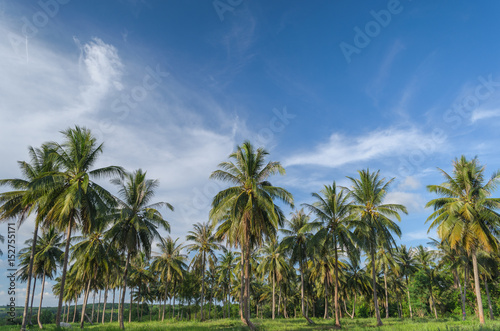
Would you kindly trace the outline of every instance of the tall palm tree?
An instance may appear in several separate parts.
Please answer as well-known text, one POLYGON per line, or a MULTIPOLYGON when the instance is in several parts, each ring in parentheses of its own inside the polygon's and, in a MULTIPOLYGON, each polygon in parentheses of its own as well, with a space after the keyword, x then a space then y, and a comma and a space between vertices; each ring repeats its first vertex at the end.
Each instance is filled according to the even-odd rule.
POLYGON ((39 264, 42 270, 42 286, 39 307, 37 316, 37 320, 40 330, 43 326, 40 319, 46 278, 51 279, 55 276, 57 268, 61 263, 63 253, 61 249, 63 245, 62 241, 63 235, 58 232, 54 227, 49 227, 47 230, 43 231, 42 236, 38 238, 35 256, 34 258, 37 264, 39 264))
POLYGON ((109 274, 110 263, 108 262, 113 260, 109 253, 109 243, 106 239, 103 232, 106 224, 102 222, 99 228, 93 228, 92 234, 78 239, 82 240, 73 246, 73 256, 76 275, 86 286, 84 300, 82 307, 82 314, 80 324, 80 328, 83 328, 84 324, 85 310, 89 294, 92 284, 94 284, 104 275, 109 274))
POLYGON ((463 156, 453 162, 453 171, 451 175, 439 168, 446 181, 439 185, 427 185, 428 190, 441 196, 426 203, 426 207, 433 207, 434 211, 426 221, 433 220, 428 230, 436 228, 440 238, 448 240, 452 248, 462 246, 472 259, 476 299, 477 303, 480 325, 485 323, 481 296, 477 258, 477 254, 481 249, 490 252, 498 249, 497 239, 500 216, 495 210, 500 208, 500 198, 490 198, 500 179, 500 172, 495 172, 488 181, 484 184, 484 172, 485 168, 481 166, 477 158, 470 160, 463 156))
POLYGON ((348 176, 352 183, 352 187, 350 190, 354 204, 353 207, 358 214, 359 220, 356 224, 356 228, 354 234, 361 246, 369 253, 372 263, 372 277, 373 297, 375 310, 377 321, 377 326, 383 326, 378 305, 376 281, 375 254, 378 247, 383 246, 387 248, 396 245, 392 233, 400 237, 401 231, 399 227, 391 218, 394 217, 400 222, 401 218, 399 212, 408 213, 405 206, 398 204, 384 204, 384 199, 387 195, 387 191, 394 178, 387 181, 383 178, 380 178, 379 171, 372 172, 368 169, 358 171, 359 176, 358 180, 348 176))
POLYGON ((333 283, 335 264, 335 258, 333 253, 332 255, 332 249, 331 245, 325 245, 313 245, 313 254, 312 259, 309 263, 312 265, 311 270, 310 277, 321 284, 324 289, 325 306, 324 319, 329 319, 328 311, 329 285, 333 283))
POLYGON ((413 318, 410 295, 409 284, 409 280, 410 276, 418 270, 417 265, 417 261, 414 256, 413 249, 412 247, 408 248, 404 245, 400 245, 396 252, 396 256, 395 258, 398 265, 397 271, 400 276, 405 277, 406 288, 407 292, 410 318, 413 318))
POLYGON ((317 221, 321 222, 320 229, 313 238, 313 242, 319 247, 327 245, 333 247, 335 261, 334 264, 335 291, 334 298, 336 327, 340 327, 339 287, 338 282, 339 259, 338 256, 339 250, 350 254, 354 253, 354 240, 350 229, 353 223, 352 212, 352 205, 350 199, 350 194, 346 189, 338 188, 335 182, 330 186, 326 185, 319 193, 311 193, 316 201, 312 204, 303 204, 317 217, 317 221))
POLYGON ((275 315, 276 299, 275 301, 276 283, 279 286, 281 280, 288 270, 289 268, 286 262, 282 246, 280 246, 275 238, 268 240, 258 251, 261 255, 261 260, 259 265, 257 268, 257 272, 263 275, 267 274, 272 280, 272 319, 275 319, 275 315))
POLYGON ((478 263, 485 286, 485 290, 487 297, 489 312, 490 319, 494 320, 493 306, 492 303, 488 283, 488 279, 492 281, 494 277, 498 277, 499 271, 499 267, 498 252, 488 253, 482 250, 478 256, 478 263))
POLYGON ((348 259, 342 262, 345 266, 346 282, 345 280, 346 289, 351 290, 353 294, 353 301, 352 314, 350 314, 351 319, 353 319, 355 314, 356 308, 356 302, 358 293, 368 295, 371 288, 371 280, 369 274, 366 270, 366 268, 361 268, 360 263, 360 257, 355 254, 354 255, 350 255, 348 259))
MULTIPOLYGON (((235 253, 229 250, 222 246, 223 254, 219 258, 219 263, 217 267, 218 268, 219 276, 218 282, 223 288, 224 293, 222 293, 224 298, 224 303, 228 302, 227 303, 227 316, 230 317, 230 302, 231 292, 234 275, 233 273, 236 267, 236 258, 235 253)), ((226 307, 226 305, 223 306, 226 307)))
POLYGON ((311 240, 313 236, 312 231, 320 225, 318 222, 311 222, 309 215, 305 214, 304 210, 302 209, 292 213, 292 216, 290 220, 286 220, 286 224, 290 229, 283 228, 281 231, 285 236, 282 241, 282 245, 290 252, 292 264, 299 263, 299 267, 301 279, 301 304, 302 314, 311 325, 313 322, 308 316, 307 308, 305 310, 305 290, 304 277, 307 254, 311 249, 308 249, 308 244, 311 240))
POLYGON ((56 327, 60 326, 70 244, 72 230, 79 228, 83 234, 88 234, 95 222, 100 210, 107 210, 115 204, 115 199, 109 192, 92 180, 105 177, 123 176, 123 171, 122 167, 115 166, 93 169, 98 157, 103 151, 103 144, 98 145, 96 139, 89 130, 83 127, 76 126, 61 132, 64 137, 64 143, 51 142, 46 144, 47 148, 52 151, 51 156, 60 168, 59 172, 49 173, 36 182, 35 187, 47 188, 54 196, 50 201, 51 207, 46 216, 51 223, 66 231, 66 245, 61 280, 61 288, 56 318, 56 327), (47 182, 56 183, 48 186, 47 182))
MULTIPOLYGON (((182 279, 183 273, 187 268, 187 266, 185 262, 187 258, 182 252, 184 246, 181 244, 177 244, 178 238, 174 240, 168 235, 165 239, 160 241, 157 245, 160 250, 160 255, 155 257, 151 269, 160 273, 160 277, 165 287, 164 300, 167 301, 167 295, 170 285, 176 276, 182 279)), ((165 307, 163 307, 162 320, 164 320, 165 307)))
POLYGON ((5 192, 0 194, 0 222, 12 218, 18 218, 18 227, 34 212, 36 213, 35 222, 35 227, 31 244, 31 251, 28 262, 27 277, 27 288, 21 329, 25 330, 28 317, 29 300, 31 288, 31 282, 33 270, 33 263, 38 235, 38 229, 46 214, 46 206, 50 205, 51 195, 45 189, 33 187, 35 182, 46 174, 51 173, 58 170, 56 165, 50 156, 52 152, 47 146, 43 146, 41 149, 29 147, 30 162, 20 161, 18 163, 24 178, 8 179, 0 180, 0 186, 10 186, 14 191, 5 192))
POLYGON ((435 300, 432 289, 433 287, 435 261, 435 256, 434 251, 426 249, 421 245, 419 245, 416 250, 415 257, 418 262, 429 279, 428 286, 431 304, 431 312, 433 311, 436 319, 438 318, 437 313, 436 307, 435 300))
POLYGON ((265 238, 274 237, 278 227, 283 225, 285 218, 280 208, 273 201, 277 199, 289 205, 293 205, 293 196, 283 188, 273 186, 267 179, 271 176, 277 174, 285 175, 285 171, 279 162, 272 161, 265 164, 265 158, 269 153, 263 148, 255 149, 248 140, 236 149, 229 157, 230 161, 223 162, 218 165, 220 169, 213 172, 210 177, 216 179, 228 182, 235 185, 217 193, 212 202, 212 207, 209 218, 223 226, 216 232, 225 234, 230 242, 239 242, 242 248, 244 267, 244 278, 243 309, 245 321, 252 329, 256 328, 250 320, 249 304, 250 290, 250 253, 254 245, 260 246, 265 238))
POLYGON ((169 203, 159 202, 151 204, 151 201, 159 184, 158 180, 154 180, 146 179, 146 173, 139 169, 133 173, 127 173, 124 179, 113 179, 112 183, 119 186, 119 205, 113 216, 116 221, 107 233, 107 236, 121 252, 126 253, 126 258, 125 267, 123 275, 122 295, 119 313, 119 320, 120 328, 124 330, 123 317, 123 313, 125 298, 125 290, 127 286, 127 277, 130 259, 139 252, 144 252, 146 257, 150 257, 152 241, 156 238, 161 239, 161 236, 157 229, 159 226, 170 232, 170 225, 156 208, 166 207, 173 211, 173 207, 169 203))
POLYGON ((213 233, 214 225, 206 223, 197 223, 192 226, 194 226, 194 230, 189 231, 185 239, 194 243, 187 245, 188 251, 191 252, 195 251, 198 252, 193 258, 191 264, 197 268, 195 269, 201 270, 202 274, 201 299, 201 320, 204 321, 204 313, 203 308, 205 292, 205 274, 207 259, 214 262, 218 260, 214 252, 220 248, 218 241, 213 233))
POLYGON ((377 269, 382 271, 384 279, 385 301, 385 307, 386 319, 389 318, 389 296, 388 285, 387 281, 388 273, 391 271, 396 274, 398 267, 395 260, 394 254, 392 249, 386 249, 382 245, 377 252, 376 257, 375 266, 377 269))
POLYGON ((453 277, 455 287, 459 290, 461 298, 462 316, 462 320, 466 320, 466 292, 467 276, 464 277, 464 291, 462 291, 462 286, 459 271, 462 267, 467 275, 467 268, 468 270, 469 260, 467 254, 462 247, 458 247, 452 248, 447 238, 440 241, 432 238, 429 244, 436 248, 435 255, 439 257, 438 267, 447 266, 451 270, 453 277))

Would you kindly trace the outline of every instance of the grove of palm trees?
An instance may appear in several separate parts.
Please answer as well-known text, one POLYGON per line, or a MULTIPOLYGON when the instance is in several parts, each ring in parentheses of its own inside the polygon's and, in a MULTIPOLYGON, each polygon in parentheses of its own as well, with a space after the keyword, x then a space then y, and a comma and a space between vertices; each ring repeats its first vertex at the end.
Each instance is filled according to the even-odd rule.
POLYGON ((21 330, 64 327, 159 330, 221 329, 264 330, 287 329, 358 329, 378 327, 416 329, 419 323, 430 329, 444 327, 451 322, 456 329, 499 328, 494 319, 500 312, 500 199, 496 190, 500 180, 500 172, 488 174, 478 158, 458 157, 450 162, 450 171, 441 170, 443 183, 426 183, 433 199, 427 202, 429 239, 427 244, 413 247, 401 241, 402 233, 400 226, 408 212, 406 206, 385 201, 396 178, 385 178, 383 170, 360 169, 354 177, 334 178, 311 194, 312 202, 298 202, 286 188, 272 185, 287 172, 264 148, 245 141, 206 175, 224 187, 211 198, 211 208, 205 219, 193 219, 191 229, 184 237, 174 238, 169 235, 172 224, 168 217, 180 207, 155 198, 161 182, 148 177, 146 169, 125 169, 118 165, 99 167, 106 152, 105 142, 98 141, 89 128, 74 126, 61 132, 60 141, 29 148, 26 161, 19 161, 19 178, 0 179, 0 222, 14 222, 23 227, 33 224, 31 239, 19 244, 17 280, 26 290, 23 305, 13 324, 2 317, 1 328, 21 330), (44 293, 49 291, 58 297, 58 307, 44 306, 44 293), (48 279, 55 284, 51 289, 44 288, 48 279), (32 298, 41 293, 38 305, 32 298), (349 185, 337 185, 341 180, 349 185))

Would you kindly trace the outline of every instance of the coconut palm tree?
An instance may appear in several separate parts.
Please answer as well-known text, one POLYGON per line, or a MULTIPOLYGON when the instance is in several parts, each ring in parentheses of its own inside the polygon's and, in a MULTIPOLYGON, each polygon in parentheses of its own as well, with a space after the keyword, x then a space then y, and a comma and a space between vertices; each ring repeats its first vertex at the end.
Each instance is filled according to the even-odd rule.
POLYGON ((106 210, 116 204, 113 195, 92 180, 104 177, 122 176, 124 171, 121 167, 115 166, 93 169, 98 157, 103 151, 103 144, 98 145, 96 138, 92 135, 91 131, 83 127, 76 126, 61 132, 64 137, 64 142, 60 144, 56 142, 50 142, 46 144, 47 148, 52 151, 50 156, 59 167, 59 171, 47 174, 37 181, 34 186, 47 189, 53 195, 50 201, 50 208, 47 212, 46 218, 61 229, 65 228, 66 234, 66 245, 61 280, 61 288, 56 319, 56 327, 60 325, 69 253, 71 234, 74 229, 79 228, 84 235, 89 233, 95 222, 100 210, 106 210))
POLYGON ((311 266, 311 271, 310 278, 313 279, 321 284, 323 288, 325 303, 324 319, 329 319, 328 309, 329 285, 333 283, 335 264, 335 258, 332 249, 331 245, 315 245, 314 243, 313 248, 312 260, 308 262, 310 262, 311 266))
POLYGON ((433 285, 435 262, 435 252, 431 250, 425 248, 421 245, 419 245, 416 250, 415 257, 418 262, 420 266, 428 277, 429 278, 428 287, 430 297, 431 305, 431 312, 433 311, 436 319, 438 318, 436 309, 435 300, 433 293, 433 285))
POLYGON ((275 298, 276 288, 277 283, 279 288, 280 282, 285 274, 287 273, 289 268, 284 256, 283 247, 278 244, 277 240, 273 238, 268 241, 260 248, 258 252, 261 256, 260 264, 257 268, 257 272, 262 275, 268 275, 272 280, 272 319, 275 319, 275 312, 276 302, 275 298))
POLYGON ((488 280, 494 281, 493 280, 494 277, 498 277, 499 271, 499 265, 498 252, 490 253, 482 251, 478 254, 478 263, 484 283, 485 287, 485 291, 487 296, 490 320, 494 320, 493 306, 491 298, 488 284, 488 280))
POLYGON ((41 237, 38 238, 35 256, 35 263, 39 265, 42 270, 42 286, 37 317, 37 321, 40 329, 44 328, 40 319, 46 278, 51 279, 53 278, 56 272, 57 268, 61 263, 63 253, 61 249, 63 245, 62 241, 63 235, 58 232, 54 227, 49 227, 43 232, 41 237))
POLYGON ((115 179, 111 182, 119 187, 119 198, 118 207, 112 215, 116 221, 107 233, 107 236, 117 248, 120 251, 126 253, 126 257, 125 268, 123 274, 123 286, 119 316, 120 329, 124 329, 123 318, 123 313, 125 298, 125 291, 127 284, 127 276, 131 257, 135 256, 139 252, 144 252, 147 258, 150 258, 152 241, 156 238, 161 239, 161 235, 158 231, 158 226, 169 232, 171 227, 156 208, 166 207, 173 211, 173 207, 168 203, 162 202, 150 203, 159 184, 158 180, 154 180, 146 179, 146 173, 140 169, 134 172, 126 174, 124 179, 115 179))
POLYGON ((204 313, 203 308, 205 293, 205 273, 207 262, 207 260, 214 262, 218 261, 214 252, 220 248, 218 241, 213 233, 214 225, 206 223, 197 223, 192 226, 194 226, 194 230, 189 231, 185 239, 194 243, 187 245, 188 252, 192 252, 194 251, 198 252, 193 258, 191 263, 197 270, 201 270, 202 274, 201 299, 201 320, 204 321, 204 313))
POLYGON ((219 275, 218 282, 222 287, 223 291, 222 296, 223 294, 224 308, 225 308, 227 304, 227 316, 230 317, 230 301, 232 286, 234 275, 233 273, 236 267, 236 258, 235 253, 229 250, 222 246, 223 254, 219 258, 219 263, 217 267, 219 275))
POLYGON ((353 301, 352 312, 349 318, 353 319, 355 314, 356 308, 357 295, 359 294, 368 295, 371 289, 371 282, 369 274, 365 268, 360 267, 360 257, 356 254, 350 255, 348 259, 341 262, 345 265, 345 273, 346 275, 345 286, 347 290, 352 291, 353 295, 352 303, 353 301))
POLYGON ((304 281, 304 277, 307 254, 307 252, 311 250, 308 245, 313 236, 312 231, 318 227, 319 227, 320 223, 310 221, 310 216, 306 214, 303 209, 301 209, 292 214, 291 219, 286 221, 286 225, 289 229, 284 228, 280 230, 285 236, 282 241, 282 245, 290 252, 292 264, 299 263, 299 267, 301 279, 301 304, 302 314, 311 325, 313 322, 308 316, 307 308, 305 309, 304 293, 305 289, 304 281))
POLYGON ((254 245, 260 246, 265 238, 274 237, 278 227, 283 225, 285 218, 280 208, 273 201, 277 199, 289 205, 293 205, 293 196, 283 188, 273 186, 267 179, 271 176, 278 173, 284 175, 285 171, 279 162, 272 161, 265 164, 265 158, 269 153, 262 148, 255 149, 248 140, 236 149, 229 157, 230 161, 223 162, 218 165, 220 169, 213 172, 210 177, 216 179, 228 182, 235 185, 217 193, 212 202, 212 208, 210 212, 210 217, 214 222, 221 223, 217 232, 226 236, 227 240, 232 243, 239 242, 242 248, 244 267, 244 278, 243 309, 245 322, 253 329, 255 328, 249 317, 250 277, 250 254, 254 245))
POLYGON ((303 204, 318 218, 315 220, 321 223, 320 229, 315 235, 312 240, 313 246, 317 246, 321 247, 327 245, 333 247, 334 259, 335 292, 334 297, 336 327, 340 327, 339 287, 338 282, 339 259, 338 256, 339 250, 351 254, 355 253, 353 235, 350 229, 353 223, 352 206, 350 199, 350 194, 347 189, 338 188, 334 181, 331 186, 327 185, 318 193, 312 194, 316 201, 312 204, 303 204))
MULTIPOLYGON (((47 146, 42 146, 41 149, 29 147, 30 162, 20 161, 18 164, 22 172, 23 178, 9 179, 0 180, 0 186, 9 186, 14 190, 6 192, 0 194, 0 221, 2 221, 14 218, 18 218, 18 227, 22 225, 29 215, 35 212, 35 227, 31 244, 31 251, 27 266, 27 288, 21 329, 25 330, 28 317, 29 300, 31 288, 31 282, 33 270, 33 263, 38 235, 38 230, 41 223, 45 218, 47 206, 50 206, 51 195, 47 190, 42 187, 35 187, 35 183, 46 174, 51 173, 58 170, 56 165, 50 156, 52 152, 47 146)), ((51 184, 48 180, 45 184, 51 184)))
POLYGON ((350 190, 354 205, 353 206, 354 210, 358 213, 358 220, 354 234, 358 242, 365 250, 370 255, 372 263, 372 276, 373 298, 377 322, 377 326, 383 326, 378 305, 376 281, 375 254, 378 247, 383 246, 388 249, 395 246, 395 242, 392 233, 401 236, 401 231, 399 227, 391 218, 393 217, 400 221, 400 212, 407 214, 407 210, 403 205, 397 204, 383 204, 387 191, 394 178, 387 181, 383 178, 380 178, 379 171, 372 172, 368 169, 358 171, 359 176, 358 180, 348 176, 352 183, 352 186, 350 190))
POLYGON ((76 238, 79 242, 73 246, 73 254, 76 275, 86 286, 84 300, 82 308, 82 314, 80 324, 80 328, 83 328, 84 324, 85 311, 92 284, 96 285, 99 280, 109 273, 110 265, 109 261, 113 260, 109 253, 110 253, 109 244, 104 235, 104 231, 106 223, 102 222, 98 228, 94 226, 92 233, 85 237, 76 238))
POLYGON ((385 307, 386 319, 389 318, 389 294, 387 281, 388 273, 392 270, 393 273, 396 272, 398 267, 395 260, 394 254, 392 249, 386 249, 382 245, 377 252, 376 257, 375 266, 377 269, 382 271, 384 280, 385 300, 385 307))
POLYGON ((495 235, 498 235, 498 226, 500 222, 500 216, 495 210, 500 208, 500 198, 490 198, 500 180, 500 172, 495 172, 488 181, 484 183, 484 168, 476 157, 469 161, 464 155, 453 162, 453 171, 451 175, 439 168, 446 181, 439 185, 427 185, 428 190, 441 196, 426 203, 426 207, 433 207, 434 211, 426 221, 433 220, 428 230, 436 228, 440 238, 448 240, 452 248, 461 246, 472 259, 474 278, 475 291, 480 324, 485 324, 481 295, 477 257, 478 251, 483 250, 490 252, 498 250, 498 244, 495 235))
POLYGON ((405 278, 406 287, 408 299, 410 318, 413 318, 411 303, 409 286, 409 282, 410 276, 418 270, 417 265, 417 261, 414 256, 413 247, 408 248, 404 245, 400 245, 396 253, 395 259, 398 266, 397 271, 400 276, 405 278))
MULTIPOLYGON (((181 244, 177 244, 178 239, 177 237, 174 241, 169 235, 156 246, 160 249, 159 256, 155 257, 151 267, 153 270, 160 273, 160 278, 165 286, 164 300, 166 301, 169 287, 176 276, 180 279, 182 279, 184 271, 187 270, 187 266, 185 262, 187 258, 186 255, 182 254, 182 249, 185 247, 181 244)), ((165 304, 164 304, 162 316, 162 321, 164 320, 165 312, 165 304)))

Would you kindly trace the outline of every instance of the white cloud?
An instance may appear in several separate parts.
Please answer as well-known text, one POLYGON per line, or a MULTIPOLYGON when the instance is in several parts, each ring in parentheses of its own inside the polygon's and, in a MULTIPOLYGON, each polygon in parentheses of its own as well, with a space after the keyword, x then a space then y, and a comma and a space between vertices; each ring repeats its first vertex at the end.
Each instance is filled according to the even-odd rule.
POLYGON ((395 191, 393 192, 388 192, 385 199, 384 203, 393 204, 400 204, 404 205, 407 209, 409 213, 416 212, 421 212, 424 210, 425 202, 424 198, 420 194, 404 192, 399 192, 395 191))
POLYGON ((398 189, 403 191, 408 189, 411 190, 415 190, 421 187, 421 182, 414 176, 406 176, 403 181, 398 185, 398 189))
POLYGON ((489 110, 483 109, 476 109, 478 110, 474 110, 471 117, 471 121, 474 123, 477 121, 491 118, 500 117, 500 110, 498 109, 489 110))
POLYGON ((425 134, 414 128, 407 129, 389 128, 389 129, 373 131, 363 136, 351 137, 340 134, 332 134, 327 143, 320 144, 315 147, 313 152, 300 153, 292 156, 285 160, 284 164, 288 166, 295 165, 315 165, 333 168, 339 167, 350 163, 370 160, 385 156, 391 157, 408 153, 423 146, 434 146, 438 143, 433 140, 430 135, 425 134))

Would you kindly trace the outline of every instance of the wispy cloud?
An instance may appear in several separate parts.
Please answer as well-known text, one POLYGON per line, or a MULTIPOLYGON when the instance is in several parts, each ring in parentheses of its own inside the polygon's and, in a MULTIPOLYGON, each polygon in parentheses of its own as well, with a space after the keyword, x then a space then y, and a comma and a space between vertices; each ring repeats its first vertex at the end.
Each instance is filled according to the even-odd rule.
POLYGON ((478 110, 474 110, 471 117, 471 121, 474 123, 480 120, 488 119, 491 118, 500 117, 500 109, 476 109, 478 110))
POLYGON ((378 99, 382 90, 383 90, 386 84, 386 81, 389 76, 390 71, 393 63, 397 57, 400 52, 405 49, 404 45, 400 40, 396 40, 385 56, 381 63, 379 67, 378 73, 371 83, 367 89, 367 94, 374 99, 375 105, 379 104, 378 103, 378 99))
POLYGON ((404 205, 407 209, 409 213, 413 213, 422 212, 424 209, 425 203, 425 199, 420 194, 407 192, 393 191, 388 193, 385 199, 384 203, 396 204, 400 204, 404 205))
POLYGON ((299 153, 290 157, 284 161, 284 165, 315 165, 333 168, 339 167, 350 163, 370 160, 384 156, 394 156, 407 153, 425 144, 435 144, 430 134, 426 134, 414 128, 405 129, 399 128, 391 128, 387 129, 374 131, 362 136, 348 136, 336 133, 331 135, 328 142, 319 144, 310 152, 299 153))

